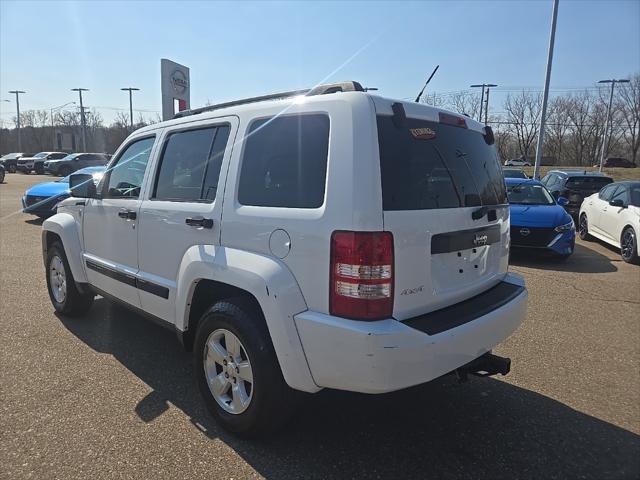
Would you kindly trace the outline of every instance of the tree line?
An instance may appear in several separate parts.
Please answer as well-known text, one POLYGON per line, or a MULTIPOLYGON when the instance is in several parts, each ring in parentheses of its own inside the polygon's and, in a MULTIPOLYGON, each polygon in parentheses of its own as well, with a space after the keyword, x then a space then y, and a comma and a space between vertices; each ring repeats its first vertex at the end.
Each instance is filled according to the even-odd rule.
MULTIPOLYGON (((20 113, 22 151, 33 153, 41 151, 58 151, 58 145, 56 136, 60 134, 66 134, 73 137, 77 152, 81 150, 81 119, 79 110, 53 112, 53 117, 50 110, 28 110, 20 113)), ((154 117, 146 118, 140 113, 131 129, 129 113, 118 112, 114 120, 109 125, 105 125, 102 115, 94 109, 85 109, 85 128, 87 151, 92 152, 113 153, 128 135, 134 130, 161 120, 158 114, 154 117)), ((10 128, 6 125, 0 125, 0 154, 18 151, 17 124, 17 117, 12 117, 10 128)))
MULTIPOLYGON (((557 165, 587 166, 596 164, 599 160, 604 137, 610 91, 608 86, 595 90, 586 90, 555 96, 548 100, 543 156, 552 157, 557 165)), ((501 159, 523 158, 534 161, 542 106, 542 94, 524 90, 518 93, 506 95, 500 113, 490 114, 487 123, 492 126, 496 139, 496 145, 501 159)), ((629 84, 616 84, 612 106, 611 126, 608 132, 609 140, 608 157, 624 157, 638 165, 640 145, 640 72, 631 77, 629 84)), ((462 91, 449 96, 430 95, 423 99, 425 103, 455 111, 477 119, 480 112, 480 96, 476 92, 462 91)))
MULTIPOLYGON (((598 162, 604 138, 609 96, 609 89, 605 87, 595 90, 588 90, 550 97, 547 112, 543 157, 552 157, 556 165, 590 166, 598 162)), ((488 122, 494 130, 498 152, 502 160, 522 157, 531 161, 535 158, 535 148, 538 135, 542 103, 542 93, 523 90, 519 93, 507 95, 498 113, 489 113, 488 122)), ((608 132, 609 140, 608 157, 624 157, 638 165, 640 145, 640 72, 630 77, 630 83, 616 85, 612 107, 611 126, 608 132)), ((31 110, 21 113, 21 135, 22 151, 29 152, 55 150, 55 136, 60 132, 75 135, 77 150, 80 150, 80 115, 78 110, 56 112, 52 118, 49 110, 31 110)), ((106 127, 99 111, 87 109, 85 113, 86 125, 87 151, 113 153, 131 131, 129 115, 119 111, 114 121, 106 127)), ((449 109, 476 119, 480 112, 480 97, 476 92, 462 91, 449 96, 434 94, 426 96, 423 101, 428 104, 449 109)), ((13 117, 11 128, 0 125, 0 154, 17 151, 16 117, 13 117)), ((145 118, 140 114, 134 124, 134 129, 160 121, 159 115, 153 118, 145 118)))

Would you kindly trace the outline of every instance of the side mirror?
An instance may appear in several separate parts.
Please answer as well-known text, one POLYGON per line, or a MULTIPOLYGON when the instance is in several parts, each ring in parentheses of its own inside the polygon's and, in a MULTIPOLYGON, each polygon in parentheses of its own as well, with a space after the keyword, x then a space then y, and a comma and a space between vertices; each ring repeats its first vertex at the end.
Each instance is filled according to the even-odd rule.
POLYGON ((609 204, 614 207, 618 207, 620 208, 624 207, 624 203, 622 199, 617 199, 610 201, 609 204))
POLYGON ((557 199, 559 198, 559 193, 561 192, 557 191, 553 191, 551 192, 553 196, 557 199))
POLYGON ((557 201, 558 205, 563 206, 567 205, 569 202, 569 200, 565 197, 559 196, 558 198, 557 196, 557 201))
POLYGON ((97 194, 96 190, 96 186, 94 182, 93 175, 89 174, 71 174, 69 182, 71 196, 79 198, 96 198, 97 194))

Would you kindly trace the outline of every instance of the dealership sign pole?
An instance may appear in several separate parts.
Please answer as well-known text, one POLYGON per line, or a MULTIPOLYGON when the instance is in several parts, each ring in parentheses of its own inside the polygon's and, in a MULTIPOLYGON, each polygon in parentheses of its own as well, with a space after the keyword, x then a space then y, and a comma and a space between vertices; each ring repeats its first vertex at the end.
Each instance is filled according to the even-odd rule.
POLYGON ((190 109, 190 87, 189 68, 167 59, 161 59, 161 82, 162 104, 162 117, 163 121, 172 119, 175 113, 181 111, 190 109))
POLYGON ((539 131, 536 148, 536 157, 533 178, 538 179, 540 178, 540 165, 543 152, 544 132, 548 99, 550 79, 552 65, 555 36, 557 15, 559 0, 554 0, 553 5, 551 30, 549 44, 544 91, 542 109, 540 119, 539 131))

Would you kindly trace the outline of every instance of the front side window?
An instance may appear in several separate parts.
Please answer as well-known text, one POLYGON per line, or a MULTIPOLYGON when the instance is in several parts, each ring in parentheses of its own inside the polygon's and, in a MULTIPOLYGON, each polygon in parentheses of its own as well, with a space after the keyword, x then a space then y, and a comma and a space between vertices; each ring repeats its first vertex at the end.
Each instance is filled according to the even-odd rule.
POLYGON ((166 141, 161 159, 154 192, 152 198, 159 200, 180 201, 211 201, 215 199, 222 162, 230 130, 228 124, 205 128, 171 133, 166 141))
POLYGON ((330 124, 328 116, 323 114, 307 114, 276 117, 254 121, 248 130, 240 175, 238 201, 244 205, 295 208, 318 208, 324 203, 330 124))
POLYGON ((103 178, 103 185, 102 190, 104 198, 124 198, 135 199, 139 197, 146 168, 155 139, 155 137, 149 137, 134 142, 130 144, 110 168, 103 178))
POLYGON ((624 206, 628 206, 629 204, 629 197, 627 188, 620 186, 611 197, 610 201, 618 200, 622 200, 624 206))

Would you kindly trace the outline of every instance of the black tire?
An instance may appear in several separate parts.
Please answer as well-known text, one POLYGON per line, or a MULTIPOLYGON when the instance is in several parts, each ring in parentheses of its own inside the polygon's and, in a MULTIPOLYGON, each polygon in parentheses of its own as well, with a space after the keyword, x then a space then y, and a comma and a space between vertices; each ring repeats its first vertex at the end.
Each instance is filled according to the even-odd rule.
POLYGON ((591 235, 588 232, 588 220, 586 214, 582 213, 579 218, 578 227, 578 233, 581 240, 588 241, 592 239, 591 235))
POLYGON ((78 316, 87 312, 91 307, 93 303, 95 295, 92 293, 82 293, 78 290, 66 257, 62 244, 56 241, 47 249, 47 257, 45 273, 48 292, 52 303, 56 311, 61 314, 68 316, 78 316), (52 282, 50 270, 55 258, 59 258, 62 262, 64 270, 66 289, 66 293, 63 299, 57 299, 52 289, 52 282))
POLYGON ((8 172, 11 173, 16 173, 17 169, 16 165, 14 164, 10 164, 7 168, 8 172))
POLYGON ((199 322, 194 344, 194 369, 197 383, 206 405, 211 414, 223 428, 237 435, 247 437, 257 437, 273 432, 285 424, 294 408, 297 395, 285 382, 265 323, 261 313, 251 302, 243 298, 239 297, 224 300, 216 303, 206 311, 199 322), (252 371, 251 396, 246 410, 236 414, 227 412, 215 399, 209 387, 204 365, 206 343, 210 335, 222 329, 229 331, 237 337, 248 357, 252 371))
POLYGON ((43 175, 45 173, 44 171, 44 167, 42 166, 43 167, 38 167, 34 169, 35 173, 39 175, 43 175))
POLYGON ((623 261, 627 263, 640 264, 640 258, 638 255, 638 239, 635 231, 632 227, 628 227, 623 230, 621 237, 621 256, 623 261))
POLYGON ((57 175, 63 177, 65 177, 72 173, 72 171, 70 167, 66 166, 61 166, 58 171, 57 175))
POLYGON ((4 170, 0 170, 0 184, 3 183, 4 183, 5 177, 5 172, 4 170))
POLYGON ((554 258, 557 262, 563 262, 567 260, 572 254, 563 254, 561 255, 555 255, 554 258))

